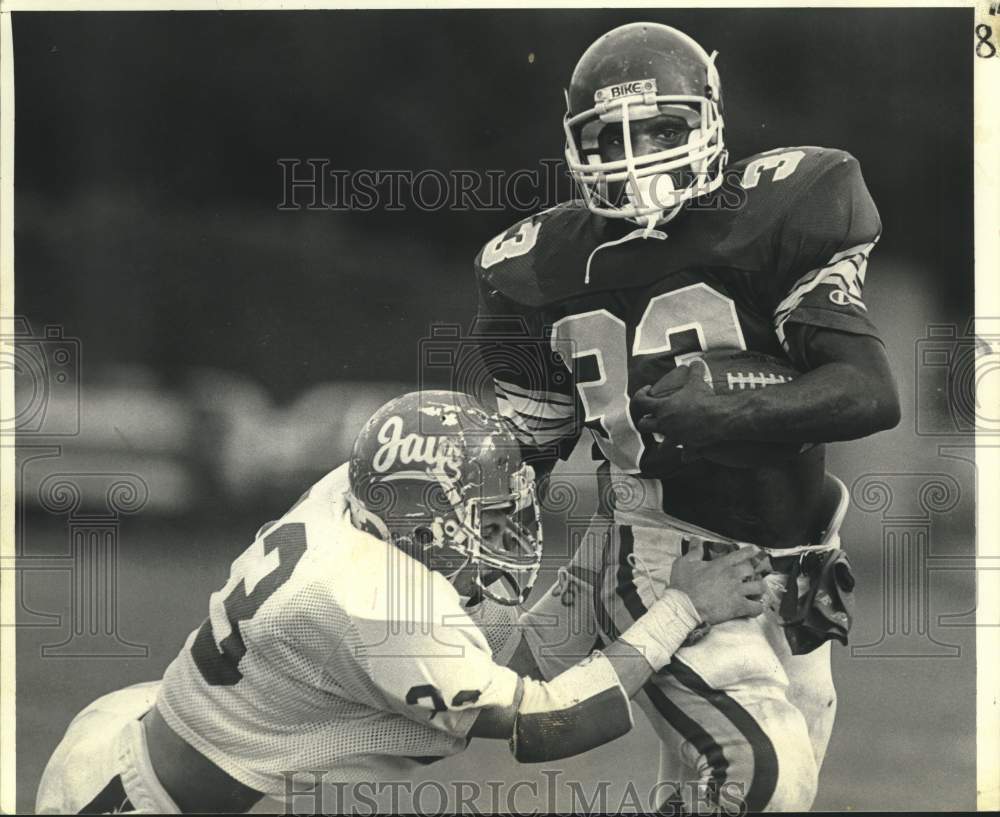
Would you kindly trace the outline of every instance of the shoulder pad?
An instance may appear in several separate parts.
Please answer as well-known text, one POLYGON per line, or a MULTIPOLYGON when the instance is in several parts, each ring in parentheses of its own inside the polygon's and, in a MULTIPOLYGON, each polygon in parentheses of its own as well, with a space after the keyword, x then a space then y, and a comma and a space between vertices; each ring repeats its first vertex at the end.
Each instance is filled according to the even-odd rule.
POLYGON ((734 183, 745 191, 748 204, 756 209, 783 212, 793 206, 796 198, 807 191, 819 180, 838 167, 847 167, 849 174, 860 176, 858 162, 852 155, 842 150, 811 146, 779 148, 754 155, 731 164, 727 171, 734 183))
POLYGON ((797 182, 796 186, 813 181, 832 167, 845 162, 857 162, 852 155, 843 150, 812 146, 793 146, 777 148, 752 155, 730 164, 728 170, 739 174, 739 180, 744 189, 756 189, 767 190, 778 182, 795 178, 797 182))
POLYGON ((735 233, 747 241, 758 241, 780 227, 790 214, 796 214, 803 208, 824 211, 834 209, 835 202, 853 197, 864 185, 857 160, 846 151, 812 146, 777 148, 734 162, 727 170, 723 196, 732 201, 728 209, 735 233))
POLYGON ((497 291, 510 300, 523 305, 537 307, 566 295, 576 279, 581 286, 588 255, 600 242, 600 218, 591 213, 581 201, 565 203, 522 220, 490 240, 475 258, 476 275, 481 285, 497 291))

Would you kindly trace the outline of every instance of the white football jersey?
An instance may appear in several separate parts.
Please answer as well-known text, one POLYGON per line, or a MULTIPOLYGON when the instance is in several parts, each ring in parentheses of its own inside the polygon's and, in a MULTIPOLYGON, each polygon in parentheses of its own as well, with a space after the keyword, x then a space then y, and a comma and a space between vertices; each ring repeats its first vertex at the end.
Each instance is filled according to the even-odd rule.
POLYGON ((346 464, 321 480, 279 521, 265 530, 233 564, 228 582, 210 598, 208 618, 168 668, 156 703, 166 720, 179 735, 233 777, 255 790, 278 796, 286 790, 282 772, 323 770, 327 782, 377 781, 402 777, 420 760, 453 754, 466 748, 468 731, 482 708, 513 705, 518 676, 496 662, 506 661, 517 644, 514 609, 481 605, 479 627, 450 583, 395 547, 352 527, 346 500, 348 481, 346 464))

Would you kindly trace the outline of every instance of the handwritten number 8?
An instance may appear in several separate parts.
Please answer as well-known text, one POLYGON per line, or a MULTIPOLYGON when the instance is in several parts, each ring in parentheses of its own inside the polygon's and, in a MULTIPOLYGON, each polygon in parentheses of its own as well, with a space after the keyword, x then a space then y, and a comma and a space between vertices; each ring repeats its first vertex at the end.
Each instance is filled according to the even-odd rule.
POLYGON ((996 56, 997 51, 995 44, 991 41, 992 31, 991 26, 984 24, 980 24, 975 27, 975 33, 978 39, 975 48, 976 56, 982 58, 990 58, 996 56))

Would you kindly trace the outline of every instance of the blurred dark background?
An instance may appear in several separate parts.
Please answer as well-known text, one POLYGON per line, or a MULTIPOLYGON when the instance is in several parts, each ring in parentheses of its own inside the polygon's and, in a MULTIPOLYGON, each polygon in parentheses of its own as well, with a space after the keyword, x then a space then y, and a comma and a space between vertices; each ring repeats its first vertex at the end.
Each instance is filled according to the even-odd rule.
MULTIPOLYGON (((676 10, 13 13, 16 101, 15 296, 23 334, 56 326, 69 341, 68 377, 36 400, 44 410, 30 436, 22 434, 20 555, 66 552, 66 520, 40 508, 38 486, 52 469, 137 473, 150 489, 144 508, 121 525, 119 620, 131 639, 151 646, 147 659, 40 659, 40 645, 58 639, 51 626, 23 630, 19 637, 19 804, 29 809, 40 768, 74 712, 112 687, 156 677, 203 614, 205 600, 260 522, 281 512, 312 479, 341 461, 359 424, 382 399, 420 380, 420 343, 432 322, 468 323, 475 307, 470 262, 482 243, 525 214, 512 206, 467 211, 278 209, 285 196, 281 159, 324 159, 339 170, 543 171, 540 160, 561 158, 563 91, 577 57, 592 40, 615 25, 643 18, 680 27, 718 55, 731 157, 777 147, 807 144, 843 148, 857 156, 883 219, 884 233, 870 263, 866 298, 896 366, 905 409, 901 427, 872 441, 835 446, 830 466, 849 483, 865 473, 901 470, 951 474, 963 490, 955 510, 936 521, 934 547, 958 555, 972 550, 973 473, 967 462, 939 457, 938 444, 954 440, 948 413, 916 350, 932 324, 965 329, 973 305, 972 11, 938 9, 730 9, 676 10), (56 459, 30 460, 32 445, 59 444, 56 459)), ((837 658, 843 708, 817 806, 831 808, 969 808, 974 801, 974 660, 970 631, 960 632, 961 660, 837 658)), ((876 639, 882 615, 878 576, 882 521, 856 511, 844 534, 868 552, 857 559, 871 574, 860 638, 876 639)), ((621 780, 620 752, 655 758, 651 734, 642 726, 628 741, 566 767, 621 780)), ((20 590, 25 611, 70 610, 59 574, 25 571, 20 590)), ((971 574, 958 572, 931 588, 944 612, 965 612, 975 605, 971 574)), ((489 746, 469 753, 453 765, 504 763, 489 746)))
MULTIPOLYGON (((279 402, 314 382, 336 378, 414 380, 413 360, 399 349, 412 347, 430 319, 466 321, 472 307, 471 259, 485 240, 521 216, 516 212, 332 212, 278 211, 284 190, 278 158, 328 158, 335 169, 537 170, 540 158, 561 158, 563 93, 576 58, 589 42, 609 27, 636 19, 636 12, 508 11, 232 13, 16 14, 17 308, 38 321, 56 321, 83 341, 89 365, 144 362, 165 375, 187 366, 219 366, 257 378, 279 402)), ((857 156, 885 223, 876 257, 913 265, 901 291, 923 290, 956 314, 971 307, 971 197, 972 70, 965 12, 914 10, 725 9, 642 12, 647 18, 678 26, 719 55, 730 155, 738 157, 781 146, 808 144, 843 148, 857 156)))

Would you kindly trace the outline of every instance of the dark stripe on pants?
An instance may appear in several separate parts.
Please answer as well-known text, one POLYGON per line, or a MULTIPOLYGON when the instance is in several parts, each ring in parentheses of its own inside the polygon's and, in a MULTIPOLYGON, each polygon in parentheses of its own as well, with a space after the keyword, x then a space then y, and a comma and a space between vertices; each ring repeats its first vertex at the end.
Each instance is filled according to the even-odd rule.
POLYGON ((634 553, 634 534, 631 526, 623 525, 618 527, 619 537, 619 561, 616 591, 633 621, 638 620, 647 610, 639 595, 634 579, 634 568, 628 557, 634 553))
POLYGON ((604 585, 609 567, 609 563, 614 543, 613 528, 609 528, 602 551, 600 572, 597 580, 593 585, 592 599, 595 616, 599 627, 611 641, 617 640, 621 633, 612 618, 611 613, 604 603, 604 585))
POLYGON ((725 692, 712 687, 692 669, 675 656, 667 669, 678 681, 711 704, 727 718, 740 732, 751 748, 754 761, 754 769, 749 791, 744 796, 747 808, 752 812, 762 811, 768 804, 776 789, 778 773, 778 760, 774 747, 769 738, 751 714, 725 692))
MULTIPOLYGON (((654 682, 650 681, 643 688, 657 712, 669 724, 706 759, 711 768, 708 790, 714 804, 719 802, 719 789, 726 779, 728 764, 721 747, 710 734, 672 702, 654 682)), ((637 620, 647 612, 634 581, 634 569, 628 558, 634 551, 634 534, 631 526, 619 526, 618 530, 620 539, 616 592, 632 619, 637 620)), ((619 633, 616 631, 613 637, 617 638, 619 633)))
MULTIPOLYGON (((754 769, 749 791, 744 795, 749 811, 760 811, 768 804, 776 788, 778 772, 777 756, 770 739, 750 713, 724 692, 712 687, 688 666, 675 657, 664 671, 671 673, 679 682, 711 704, 733 724, 750 747, 754 758, 754 769)), ((631 526, 621 526, 617 592, 632 618, 637 619, 647 611, 634 582, 633 569, 627 556, 634 551, 634 535, 631 526)), ((702 728, 685 716, 689 723, 681 725, 665 712, 671 707, 679 714, 684 715, 657 689, 660 696, 669 706, 661 709, 654 697, 650 695, 654 705, 671 725, 702 752, 713 766, 712 776, 719 786, 725 779, 727 761, 719 774, 710 756, 688 733, 693 727, 702 728)), ((708 748, 719 746, 706 732, 700 738, 708 748)))
POLYGON ((617 640, 621 634, 614 622, 609 611, 604 604, 603 595, 603 581, 598 581, 593 587, 593 603, 596 620, 599 628, 612 641, 617 640))
MULTIPOLYGON (((666 721, 705 758, 711 768, 710 779, 708 783, 708 789, 713 803, 718 805, 720 788, 725 781, 729 765, 722 748, 711 735, 673 703, 654 682, 650 681, 643 688, 657 712, 666 721)), ((683 789, 686 781, 679 781, 683 789)))

